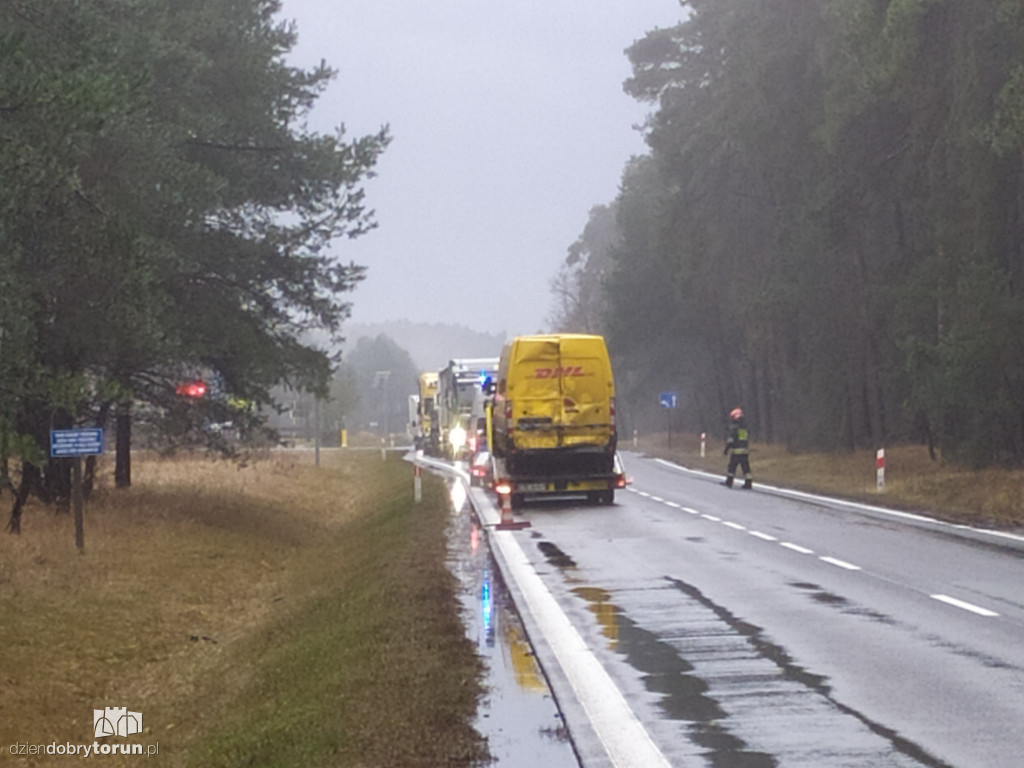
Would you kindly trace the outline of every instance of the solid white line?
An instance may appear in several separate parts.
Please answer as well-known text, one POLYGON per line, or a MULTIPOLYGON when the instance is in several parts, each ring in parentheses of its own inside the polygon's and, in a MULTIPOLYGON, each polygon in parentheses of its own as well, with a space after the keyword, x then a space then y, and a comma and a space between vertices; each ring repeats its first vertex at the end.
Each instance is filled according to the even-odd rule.
POLYGON ((992 611, 952 597, 940 594, 930 595, 934 599, 948 604, 974 613, 986 617, 996 617, 1000 615, 992 611))
MULTIPOLYGON (((1007 532, 950 523, 920 514, 907 513, 884 507, 829 497, 824 495, 814 494, 759 483, 757 487, 780 495, 811 500, 885 515, 906 520, 919 521, 942 527, 957 528, 979 534, 1005 539, 1019 543, 1024 541, 1024 536, 1007 532)), ((716 478, 720 475, 691 469, 663 459, 653 459, 657 463, 675 470, 707 478, 716 478)))
POLYGON ((561 609, 532 566, 511 532, 495 531, 493 535, 530 611, 544 635, 615 768, 671 768, 669 762, 654 743, 611 678, 561 609))
POLYGON ((802 547, 798 545, 786 542, 782 542, 781 546, 799 553, 804 554, 813 554, 813 550, 802 547))
MULTIPOLYGON (((563 671, 568 682, 606 752, 613 768, 672 768, 632 710, 619 689, 562 610, 529 561, 512 532, 489 529, 492 547, 497 547, 531 614, 563 671)), ((485 525, 490 526, 500 521, 500 512, 490 503, 475 505, 485 525)))
POLYGON ((772 542, 777 541, 777 538, 768 534, 757 531, 750 531, 750 534, 763 540, 772 542))
POLYGON ((861 570, 860 567, 832 557, 823 556, 819 558, 824 562, 834 565, 847 570, 856 571, 861 570))
POLYGON ((725 521, 724 520, 723 525, 732 528, 736 530, 743 531, 747 530, 745 526, 733 522, 725 521))

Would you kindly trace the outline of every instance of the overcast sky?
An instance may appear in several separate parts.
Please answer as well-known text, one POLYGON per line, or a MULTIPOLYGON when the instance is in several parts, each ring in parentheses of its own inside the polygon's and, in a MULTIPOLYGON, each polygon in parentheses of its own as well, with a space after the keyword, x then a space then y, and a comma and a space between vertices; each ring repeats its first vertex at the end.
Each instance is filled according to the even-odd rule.
POLYGON ((378 177, 367 184, 369 206, 375 210, 379 228, 362 238, 336 243, 338 257, 368 267, 368 277, 353 294, 353 322, 370 323, 407 319, 415 322, 461 324, 476 330, 513 335, 543 331, 553 303, 549 284, 586 222, 591 206, 614 200, 626 159, 647 150, 636 128, 650 109, 623 94, 622 83, 631 73, 624 49, 651 29, 676 24, 683 13, 675 0, 283 0, 282 17, 296 20, 300 39, 290 61, 307 68, 324 59, 339 73, 314 110, 310 128, 325 133, 344 122, 349 136, 362 136, 389 124, 394 139, 377 166, 378 177))

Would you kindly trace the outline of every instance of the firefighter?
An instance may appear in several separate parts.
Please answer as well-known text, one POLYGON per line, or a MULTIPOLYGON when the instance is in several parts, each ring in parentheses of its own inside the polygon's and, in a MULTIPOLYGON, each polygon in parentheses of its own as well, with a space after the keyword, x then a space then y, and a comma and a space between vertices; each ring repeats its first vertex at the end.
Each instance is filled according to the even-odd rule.
POLYGON ((752 476, 749 461, 749 434, 742 408, 736 407, 730 413, 730 426, 725 448, 723 454, 730 456, 726 477, 724 484, 731 488, 733 484, 737 467, 742 467, 744 474, 744 489, 750 489, 752 485, 752 476))

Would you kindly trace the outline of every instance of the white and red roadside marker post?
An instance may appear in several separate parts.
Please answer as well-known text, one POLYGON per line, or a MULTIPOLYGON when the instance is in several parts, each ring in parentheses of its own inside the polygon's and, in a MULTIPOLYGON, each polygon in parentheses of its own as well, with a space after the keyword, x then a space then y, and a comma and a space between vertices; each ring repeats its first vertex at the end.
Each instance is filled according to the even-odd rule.
POLYGON ((876 488, 877 492, 883 492, 885 485, 885 448, 876 450, 876 488))
POLYGON ((414 463, 414 502, 418 504, 422 501, 422 477, 421 479, 422 470, 420 465, 414 463))
POLYGON ((706 456, 706 432, 702 432, 700 435, 700 457, 703 458, 706 456))

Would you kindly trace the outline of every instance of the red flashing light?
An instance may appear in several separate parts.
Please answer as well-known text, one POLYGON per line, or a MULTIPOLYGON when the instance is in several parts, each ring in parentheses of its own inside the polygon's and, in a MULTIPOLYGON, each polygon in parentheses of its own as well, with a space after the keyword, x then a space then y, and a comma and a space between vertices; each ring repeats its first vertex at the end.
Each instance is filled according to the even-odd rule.
POLYGON ((176 393, 181 396, 187 397, 193 399, 198 399, 204 397, 207 392, 207 387, 206 383, 200 380, 179 384, 176 389, 176 393))

